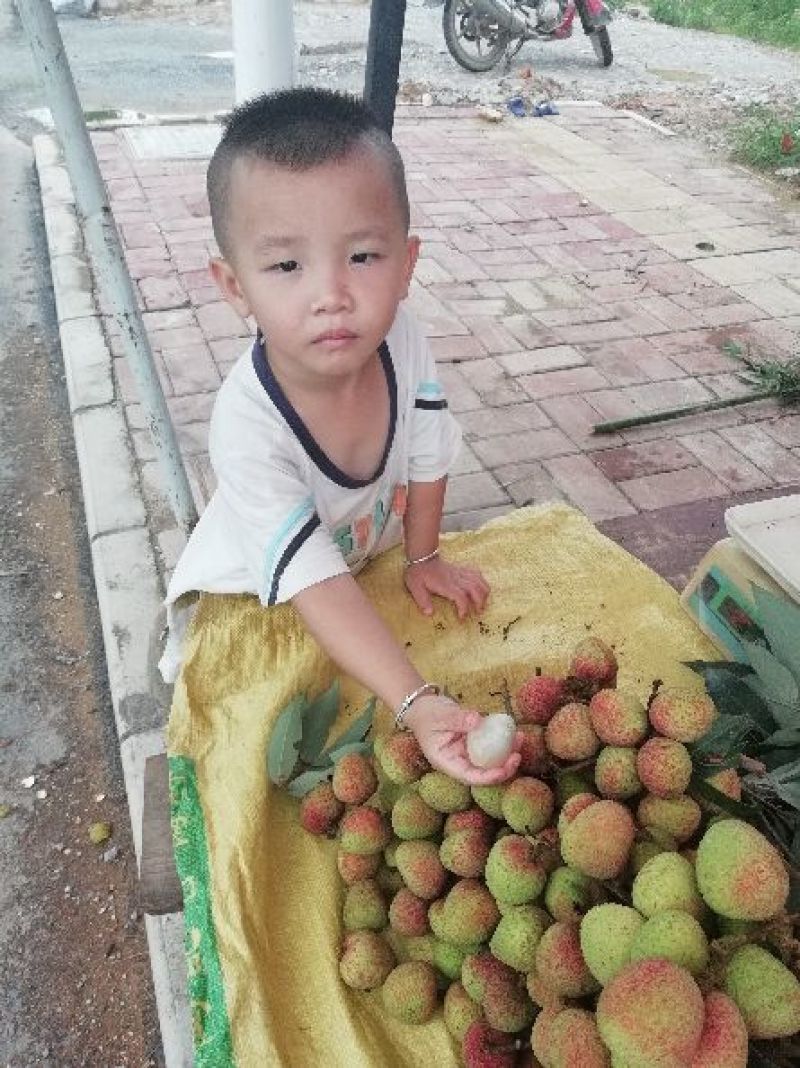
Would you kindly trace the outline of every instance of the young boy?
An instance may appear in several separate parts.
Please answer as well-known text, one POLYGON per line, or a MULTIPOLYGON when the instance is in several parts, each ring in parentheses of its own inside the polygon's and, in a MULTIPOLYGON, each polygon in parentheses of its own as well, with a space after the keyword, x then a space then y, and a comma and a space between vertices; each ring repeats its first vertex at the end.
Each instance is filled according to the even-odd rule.
POLYGON ((398 724, 413 731, 432 765, 466 782, 485 784, 506 780, 520 763, 515 751, 501 768, 486 770, 472 766, 466 753, 465 734, 481 721, 424 681, 352 577, 368 560, 403 539, 406 554, 405 585, 422 612, 431 614, 433 595, 452 601, 460 619, 483 608, 490 589, 478 571, 448 563, 437 552, 447 472, 458 452, 461 436, 437 380, 434 362, 418 325, 403 307, 418 253, 420 240, 409 235, 409 210, 402 161, 396 148, 360 101, 334 92, 301 88, 258 98, 235 110, 210 163, 207 183, 214 232, 221 256, 211 261, 211 272, 223 296, 241 316, 255 319, 257 340, 235 365, 221 388, 212 414, 209 451, 219 485, 177 565, 166 600, 171 604, 186 591, 257 593, 264 605, 291 601, 311 634, 339 666, 396 711, 398 724))

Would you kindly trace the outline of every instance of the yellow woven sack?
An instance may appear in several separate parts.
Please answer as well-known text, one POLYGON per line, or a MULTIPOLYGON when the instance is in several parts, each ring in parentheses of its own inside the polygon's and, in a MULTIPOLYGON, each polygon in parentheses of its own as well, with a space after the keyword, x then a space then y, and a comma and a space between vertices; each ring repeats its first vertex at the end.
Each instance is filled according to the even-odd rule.
MULTIPOLYGON (((331 683, 335 670, 287 605, 264 610, 253 597, 208 596, 201 599, 175 693, 169 735, 173 833, 184 894, 190 988, 198 1068, 383 1068, 455 1068, 460 1059, 439 1015, 424 1027, 405 1026, 387 1017, 378 995, 350 992, 339 980, 337 967, 342 891, 335 864, 336 843, 306 834, 297 821, 298 802, 267 783, 266 752, 272 723, 281 709, 300 691, 315 696, 331 683)), ((505 679, 512 692, 537 665, 547 672, 564 672, 571 648, 590 631, 614 644, 620 664, 619 684, 648 698, 654 678, 691 687, 702 683, 681 661, 718 655, 680 606, 677 593, 654 573, 604 537, 580 513, 559 505, 521 510, 473 532, 446 537, 447 557, 481 568, 493 587, 490 604, 480 621, 457 622, 451 606, 441 605, 433 619, 422 617, 402 588, 402 559, 396 550, 375 561, 358 580, 426 678, 440 682, 470 705, 492 711, 503 709, 498 693, 505 679)), ((368 695, 344 678, 342 711, 333 732, 338 733, 363 705, 368 695)), ((377 732, 389 730, 389 711, 378 706, 377 732)))

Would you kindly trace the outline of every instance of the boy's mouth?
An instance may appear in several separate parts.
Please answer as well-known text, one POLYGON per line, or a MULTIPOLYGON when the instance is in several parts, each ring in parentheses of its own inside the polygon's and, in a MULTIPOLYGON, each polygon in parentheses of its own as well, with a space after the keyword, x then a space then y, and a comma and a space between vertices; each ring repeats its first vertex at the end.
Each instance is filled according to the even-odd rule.
POLYGON ((351 331, 343 329, 337 329, 324 332, 315 338, 313 343, 332 345, 339 344, 356 339, 357 335, 351 331))

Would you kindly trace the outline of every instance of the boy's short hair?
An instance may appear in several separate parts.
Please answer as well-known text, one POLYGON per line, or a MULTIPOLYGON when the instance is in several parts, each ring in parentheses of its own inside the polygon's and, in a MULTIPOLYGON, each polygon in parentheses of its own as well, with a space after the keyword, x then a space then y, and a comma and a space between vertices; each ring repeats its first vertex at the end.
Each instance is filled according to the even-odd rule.
POLYGON ((223 136, 212 157, 207 171, 207 191, 214 235, 222 255, 229 259, 230 247, 227 224, 231 173, 234 162, 241 157, 259 160, 302 171, 329 162, 341 160, 360 148, 370 149, 385 160, 397 197, 406 230, 409 225, 409 207, 403 162, 398 150, 366 105, 357 97, 344 93, 314 88, 301 88, 280 91, 256 97, 235 108, 225 123, 223 136))

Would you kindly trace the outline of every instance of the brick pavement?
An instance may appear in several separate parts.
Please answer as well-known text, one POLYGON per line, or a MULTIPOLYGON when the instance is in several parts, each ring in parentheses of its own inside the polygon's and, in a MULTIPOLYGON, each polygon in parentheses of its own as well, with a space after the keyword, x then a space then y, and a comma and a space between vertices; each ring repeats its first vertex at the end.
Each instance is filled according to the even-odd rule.
MULTIPOLYGON (((800 216, 780 206, 766 186, 735 168, 711 164, 703 150, 608 108, 564 107, 560 118, 484 124, 470 111, 401 108, 394 132, 406 162, 415 229, 424 241, 410 300, 428 332, 453 407, 465 429, 465 447, 447 491, 447 524, 452 529, 466 528, 518 505, 563 498, 634 547, 645 528, 651 543, 659 537, 650 517, 675 509, 697 522, 698 508, 718 522, 721 506, 742 494, 779 495, 800 484, 800 416, 769 401, 601 437, 591 433, 596 421, 724 396, 740 390, 736 364, 722 349, 732 339, 759 356, 785 360, 796 354, 800 329, 800 216)), ((93 136, 199 506, 214 489, 207 453, 207 428, 214 392, 250 337, 248 326, 220 299, 205 270, 213 242, 204 190, 205 161, 136 159, 122 131, 101 131, 93 136)), ((110 328, 117 390, 123 399, 164 569, 169 570, 181 545, 162 496, 141 409, 119 342, 110 328)), ((669 573, 675 582, 686 570, 678 566, 669 573)))

